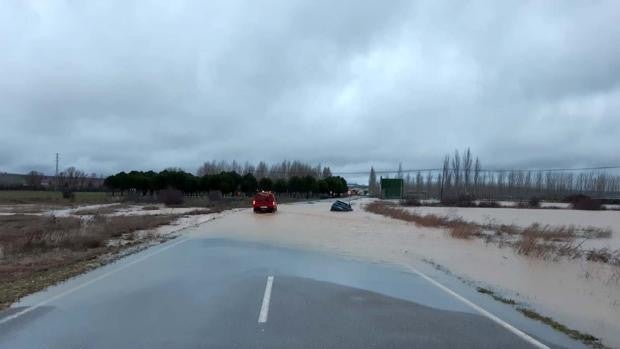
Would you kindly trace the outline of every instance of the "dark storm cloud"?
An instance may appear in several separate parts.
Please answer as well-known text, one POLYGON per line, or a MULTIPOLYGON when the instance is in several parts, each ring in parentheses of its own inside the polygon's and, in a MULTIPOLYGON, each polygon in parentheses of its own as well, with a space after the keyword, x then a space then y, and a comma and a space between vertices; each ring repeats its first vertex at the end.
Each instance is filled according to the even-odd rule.
POLYGON ((620 30, 615 17, 620 9, 618 2, 476 2, 439 4, 435 1, 404 2, 316 1, 193 1, 137 3, 122 1, 15 2, 0 3, 0 171, 24 172, 34 168, 51 172, 54 152, 61 152, 63 166, 78 166, 89 172, 110 173, 122 169, 179 166, 193 171, 204 159, 262 160, 301 159, 345 170, 376 167, 395 167, 400 160, 408 167, 437 167, 444 153, 470 146, 488 166, 561 167, 620 163, 618 135, 620 131, 620 30))

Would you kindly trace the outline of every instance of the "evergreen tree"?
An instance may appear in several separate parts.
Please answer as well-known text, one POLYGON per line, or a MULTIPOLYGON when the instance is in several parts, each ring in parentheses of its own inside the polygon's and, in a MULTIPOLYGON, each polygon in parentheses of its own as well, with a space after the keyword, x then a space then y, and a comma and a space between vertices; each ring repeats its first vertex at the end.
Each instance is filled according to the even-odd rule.
POLYGON ((369 191, 370 195, 377 195, 377 187, 378 187, 376 175, 374 168, 374 167, 371 166, 369 181, 369 191))

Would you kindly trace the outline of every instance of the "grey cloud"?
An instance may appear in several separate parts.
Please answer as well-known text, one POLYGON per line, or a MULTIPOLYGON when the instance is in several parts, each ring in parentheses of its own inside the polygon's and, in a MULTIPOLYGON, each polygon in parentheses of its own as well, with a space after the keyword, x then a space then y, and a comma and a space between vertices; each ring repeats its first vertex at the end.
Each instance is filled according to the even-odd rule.
POLYGON ((264 160, 299 159, 331 165, 335 169, 364 169, 371 164, 395 167, 400 160, 410 168, 438 166, 444 153, 470 146, 488 166, 570 166, 620 163, 618 148, 620 81, 620 29, 614 17, 620 6, 614 1, 546 3, 494 2, 441 3, 434 1, 373 2, 285 1, 246 2, 236 1, 160 1, 147 5, 122 1, 90 2, 2 2, 0 10, 0 171, 23 172, 33 169, 50 170, 54 152, 63 153, 63 164, 83 167, 88 172, 109 173, 121 170, 180 166, 192 171, 203 161, 213 159, 264 160))

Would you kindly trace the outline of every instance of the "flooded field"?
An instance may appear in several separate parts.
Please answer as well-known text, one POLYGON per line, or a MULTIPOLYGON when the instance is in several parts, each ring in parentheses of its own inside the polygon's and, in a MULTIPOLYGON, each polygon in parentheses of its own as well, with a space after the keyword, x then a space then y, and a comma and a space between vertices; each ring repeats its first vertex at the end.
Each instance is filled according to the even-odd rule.
POLYGON ((609 280, 615 271, 611 266, 577 260, 543 261, 516 254, 512 249, 499 247, 494 244, 485 244, 481 239, 463 240, 450 238, 442 229, 420 228, 415 225, 366 212, 360 207, 365 201, 353 201, 354 211, 349 213, 335 213, 329 211, 330 202, 318 202, 311 204, 282 205, 277 214, 254 214, 249 210, 233 212, 192 230, 193 234, 216 236, 222 232, 227 237, 257 241, 266 241, 287 246, 324 250, 361 258, 404 265, 415 265, 427 260, 443 266, 455 274, 501 291, 505 296, 531 305, 542 313, 570 327, 585 331, 602 338, 609 344, 620 347, 620 339, 616 334, 620 332, 620 284, 609 280))
POLYGON ((480 224, 496 224, 515 225, 521 227, 526 227, 536 223, 542 225, 558 226, 593 227, 604 229, 609 229, 613 232, 609 239, 599 239, 588 241, 588 246, 595 248, 601 248, 620 249, 620 211, 588 211, 565 209, 543 209, 497 208, 424 207, 407 208, 407 210, 420 214, 431 214, 463 219, 463 220, 480 224))

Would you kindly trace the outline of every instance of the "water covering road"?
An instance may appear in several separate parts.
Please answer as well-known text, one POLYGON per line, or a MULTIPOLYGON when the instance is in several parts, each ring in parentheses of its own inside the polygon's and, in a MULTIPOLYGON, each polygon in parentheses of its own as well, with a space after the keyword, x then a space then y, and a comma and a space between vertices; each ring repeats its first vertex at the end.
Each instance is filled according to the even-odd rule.
MULTIPOLYGON (((418 275, 394 266, 371 263, 320 253, 276 247, 264 244, 193 236, 178 238, 24 299, 0 316, 0 348, 295 348, 531 348, 535 346, 479 313, 418 275), (266 283, 271 275, 272 283, 267 297, 266 283)), ((582 347, 564 336, 501 305, 490 303, 475 292, 456 290, 522 329, 542 344, 553 348, 582 347)), ((442 283, 459 288, 457 282, 443 277, 442 283)))

